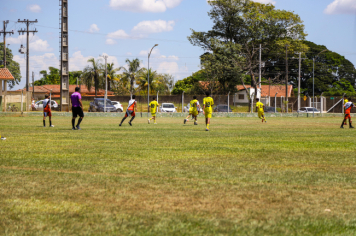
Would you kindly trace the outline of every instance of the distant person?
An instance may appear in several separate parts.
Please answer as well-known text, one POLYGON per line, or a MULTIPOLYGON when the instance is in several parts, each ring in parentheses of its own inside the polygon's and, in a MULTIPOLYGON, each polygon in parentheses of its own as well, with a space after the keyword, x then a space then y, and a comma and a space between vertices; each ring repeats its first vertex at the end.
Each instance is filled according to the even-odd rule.
POLYGON ((149 104, 148 110, 149 108, 152 116, 149 120, 148 118, 148 124, 150 124, 150 122, 153 118, 154 122, 154 124, 158 124, 156 122, 156 116, 157 108, 159 105, 157 101, 156 102, 156 97, 153 97, 153 102, 152 100, 149 104))
POLYGON ((32 98, 32 102, 31 105, 32 111, 33 111, 37 110, 35 108, 35 100, 36 99, 32 98))
POLYGON ((81 99, 82 99, 80 92, 80 88, 76 86, 75 91, 71 96, 72 110, 72 130, 81 130, 80 125, 84 117, 83 107, 81 99), (77 117, 78 116, 80 117, 76 126, 75 125, 75 120, 77 117))
POLYGON ((210 120, 212 116, 212 111, 213 113, 212 107, 214 104, 213 98, 210 97, 210 92, 206 92, 206 96, 203 100, 203 114, 205 115, 206 131, 209 131, 210 125, 210 120))
POLYGON ((346 124, 347 118, 349 121, 349 128, 355 128, 352 126, 351 115, 350 117, 351 109, 356 106, 352 103, 351 99, 352 100, 353 99, 349 98, 348 102, 344 105, 345 113, 344 119, 340 128, 344 128, 343 125, 346 124))
POLYGON ((261 100, 258 98, 256 98, 257 103, 256 104, 256 112, 258 112, 258 116, 261 120, 262 118, 262 123, 265 122, 267 123, 264 113, 264 107, 265 107, 263 103, 259 101, 261 100))
MULTIPOLYGON (((345 95, 344 100, 343 106, 344 105, 345 105, 348 101, 347 97, 345 95)), ((346 120, 344 124, 345 125, 347 125, 346 120)), ((344 110, 344 114, 345 116, 345 112, 344 110)))
POLYGON ((45 99, 43 101, 43 127, 46 127, 46 119, 47 115, 49 117, 49 121, 50 125, 49 127, 55 127, 52 125, 51 118, 52 117, 51 110, 51 102, 49 98, 49 95, 45 95, 45 99))
POLYGON ((197 125, 197 117, 199 113, 200 107, 199 101, 198 101, 196 96, 193 96, 193 100, 190 101, 190 105, 189 112, 188 116, 184 119, 184 124, 189 121, 189 118, 191 115, 193 120, 194 118, 194 125, 197 125))
POLYGON ((132 121, 134 120, 135 116, 135 110, 137 113, 137 103, 135 99, 135 97, 137 96, 133 95, 131 100, 129 102, 128 107, 126 111, 125 117, 124 117, 119 125, 120 127, 124 121, 127 117, 131 115, 132 117, 130 121, 128 122, 131 127, 132 125, 132 121))

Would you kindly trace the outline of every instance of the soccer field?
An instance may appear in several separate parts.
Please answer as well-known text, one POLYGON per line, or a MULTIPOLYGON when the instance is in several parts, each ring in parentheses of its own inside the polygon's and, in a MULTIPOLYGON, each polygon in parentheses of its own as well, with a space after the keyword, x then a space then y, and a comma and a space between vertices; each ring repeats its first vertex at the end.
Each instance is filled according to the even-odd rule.
POLYGON ((356 130, 339 128, 342 118, 269 118, 267 124, 262 124, 258 118, 212 118, 209 132, 205 131, 204 120, 200 118, 198 127, 191 122, 184 126, 182 118, 158 118, 158 125, 147 124, 147 118, 135 118, 132 128, 125 122, 122 127, 117 126, 122 118, 84 117, 80 131, 71 131, 71 118, 53 117, 54 128, 42 128, 42 117, 0 117, 0 133, 8 139, 0 142, 0 235, 233 235, 354 235, 356 231, 356 130))

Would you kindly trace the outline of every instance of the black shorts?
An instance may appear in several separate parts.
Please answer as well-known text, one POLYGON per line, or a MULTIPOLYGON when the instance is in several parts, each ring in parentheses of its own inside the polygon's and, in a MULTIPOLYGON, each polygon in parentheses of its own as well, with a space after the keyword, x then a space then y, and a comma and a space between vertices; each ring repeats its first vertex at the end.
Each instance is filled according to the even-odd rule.
POLYGON ((82 117, 84 117, 84 113, 81 107, 72 107, 72 112, 73 118, 76 118, 77 116, 82 117))

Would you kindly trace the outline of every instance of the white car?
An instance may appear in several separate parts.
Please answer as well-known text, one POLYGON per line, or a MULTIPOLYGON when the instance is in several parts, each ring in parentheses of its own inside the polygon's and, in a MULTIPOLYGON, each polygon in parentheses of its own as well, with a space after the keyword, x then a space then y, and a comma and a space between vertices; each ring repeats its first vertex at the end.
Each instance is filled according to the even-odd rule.
POLYGON ((117 112, 123 112, 123 108, 122 104, 118 101, 111 101, 112 105, 115 107, 117 112))
POLYGON ((160 107, 159 106, 159 111, 162 112, 177 112, 177 107, 175 107, 173 103, 162 103, 160 107))
POLYGON ((317 109, 312 107, 301 107, 300 110, 296 111, 299 113, 319 113, 321 112, 317 109))
MULTIPOLYGON (((41 100, 37 102, 36 102, 34 106, 34 108, 36 111, 40 111, 43 110, 43 101, 45 100, 41 100)), ((52 100, 51 101, 51 109, 53 110, 57 110, 58 108, 58 103, 56 101, 52 100)))

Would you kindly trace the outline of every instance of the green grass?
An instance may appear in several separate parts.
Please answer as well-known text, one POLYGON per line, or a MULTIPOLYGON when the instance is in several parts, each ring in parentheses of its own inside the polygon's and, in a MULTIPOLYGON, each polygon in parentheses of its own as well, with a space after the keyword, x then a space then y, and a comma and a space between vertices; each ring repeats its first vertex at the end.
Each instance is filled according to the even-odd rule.
POLYGON ((189 121, 187 125, 183 125, 183 120, 176 118, 158 118, 158 125, 147 125, 147 118, 135 118, 132 128, 125 122, 122 128, 118 126, 119 118, 84 118, 81 131, 71 131, 70 118, 53 117, 54 128, 42 128, 42 117, 1 117, 0 133, 8 139, 0 142, 0 235, 355 235, 356 229, 356 144, 356 130, 339 129, 341 118, 269 118, 267 124, 261 124, 257 118, 212 118, 211 132, 204 132, 203 119, 199 119, 199 125, 195 126, 189 121))

